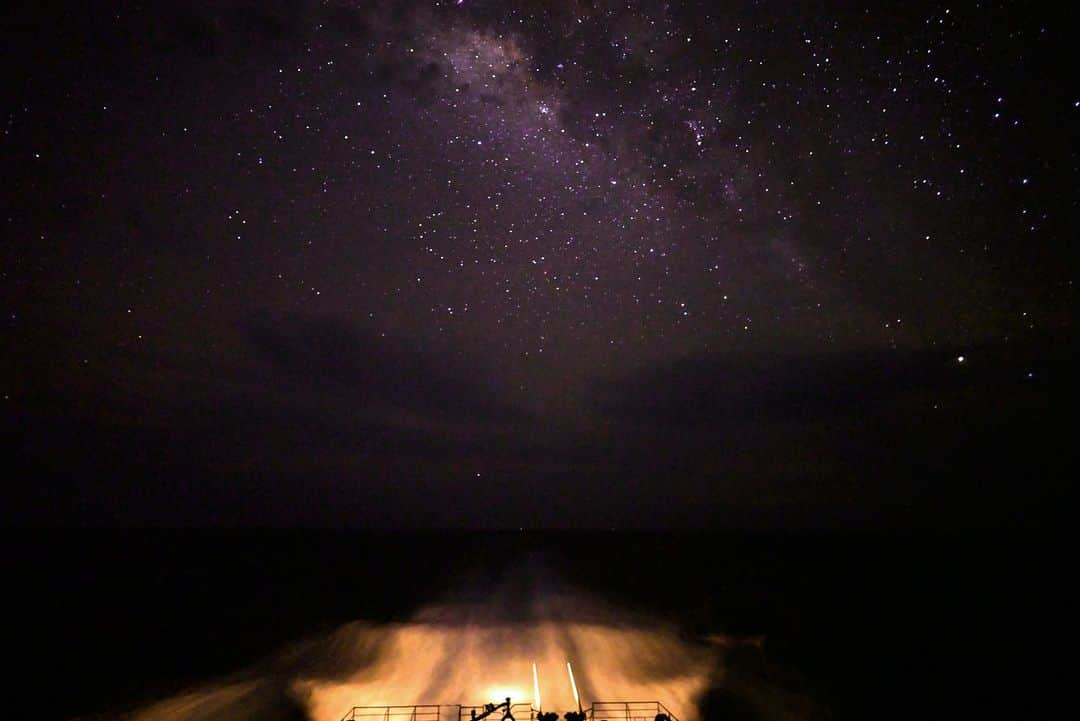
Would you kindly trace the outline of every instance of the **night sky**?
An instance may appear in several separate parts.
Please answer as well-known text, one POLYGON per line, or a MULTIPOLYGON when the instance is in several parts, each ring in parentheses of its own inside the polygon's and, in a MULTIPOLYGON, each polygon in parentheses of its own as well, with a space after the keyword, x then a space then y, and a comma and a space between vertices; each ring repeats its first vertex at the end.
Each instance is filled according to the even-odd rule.
POLYGON ((882 4, 878 9, 828 3, 505 2, 494 0, 404 2, 33 3, 7 12, 4 22, 3 197, 0 255, 0 426, 7 477, 1 518, 15 524, 665 528, 952 527, 1039 525, 1064 514, 1058 497, 1072 470, 1077 243, 1079 91, 1074 13, 1023 3, 882 4))

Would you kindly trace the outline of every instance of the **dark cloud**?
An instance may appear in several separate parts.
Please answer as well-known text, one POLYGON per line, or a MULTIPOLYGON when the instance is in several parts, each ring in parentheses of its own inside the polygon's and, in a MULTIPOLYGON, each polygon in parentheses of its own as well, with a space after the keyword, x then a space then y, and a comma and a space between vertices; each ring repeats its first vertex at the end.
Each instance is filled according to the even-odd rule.
POLYGON ((465 357, 460 351, 427 351, 402 339, 354 329, 336 319, 300 317, 271 318, 263 316, 251 320, 247 329, 248 336, 259 357, 269 362, 280 375, 280 381, 291 387, 299 386, 333 394, 338 404, 354 404, 360 411, 369 406, 414 411, 427 415, 463 421, 505 422, 524 417, 524 412, 509 405, 494 373, 484 369, 483 359, 465 357))
POLYGON ((1018 520, 1061 491, 1068 475, 1065 431, 1057 419, 1067 412, 1069 400, 1054 395, 1050 388, 1069 373, 1069 361, 1044 359, 1073 357, 1069 350, 1051 341, 1041 348, 997 344, 937 351, 870 351, 810 357, 773 357, 736 362, 723 353, 700 355, 654 366, 616 380, 597 382, 596 404, 620 431, 611 462, 627 477, 651 472, 668 480, 676 494, 689 494, 694 487, 710 487, 714 513, 737 524, 741 509, 763 522, 773 514, 790 519, 827 516, 889 524, 910 516, 912 500, 920 506, 921 522, 935 524, 950 516, 960 523, 1018 520), (1036 479, 1021 505, 1014 494, 1018 478, 1036 479))
POLYGON ((944 393, 953 396, 961 388, 1001 387, 998 376, 1011 388, 1021 388, 1031 364, 1012 363, 1002 368, 999 349, 980 349, 958 350, 909 352, 890 350, 872 350, 812 356, 773 356, 738 360, 720 352, 686 358, 598 384, 598 401, 606 412, 624 420, 668 426, 708 426, 753 421, 810 421, 861 411, 872 412, 944 393))

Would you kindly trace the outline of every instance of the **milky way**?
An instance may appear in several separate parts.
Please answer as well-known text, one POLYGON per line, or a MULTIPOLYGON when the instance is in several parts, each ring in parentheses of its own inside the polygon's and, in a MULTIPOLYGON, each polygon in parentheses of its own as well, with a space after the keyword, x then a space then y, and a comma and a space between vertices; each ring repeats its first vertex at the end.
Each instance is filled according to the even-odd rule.
POLYGON ((16 30, 20 81, 6 114, 3 143, 12 168, 4 246, 4 405, 28 469, 48 482, 22 491, 26 517, 55 512, 51 497, 71 498, 70 515, 89 502, 107 519, 264 523, 543 524, 693 523, 812 507, 818 519, 924 502, 927 478, 946 473, 946 457, 959 452, 972 479, 995 461, 939 441, 935 423, 954 430, 987 415, 988 387, 1033 413, 1057 367, 1045 344, 1067 332, 1073 295, 1076 146, 1062 129, 1077 122, 1077 87, 1048 81, 1064 56, 1063 24, 1046 12, 963 4, 814 12, 786 6, 593 2, 507 3, 466 0, 447 3, 162 3, 85 17, 62 6, 37 9, 16 30), (897 436, 928 458, 873 481, 899 460, 862 429, 900 418, 897 436))

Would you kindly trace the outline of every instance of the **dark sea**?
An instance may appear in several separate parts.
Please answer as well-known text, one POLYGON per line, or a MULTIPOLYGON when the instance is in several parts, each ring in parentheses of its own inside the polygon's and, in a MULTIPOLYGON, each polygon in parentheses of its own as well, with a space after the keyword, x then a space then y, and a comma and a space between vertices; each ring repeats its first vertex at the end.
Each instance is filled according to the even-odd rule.
MULTIPOLYGON (((357 620, 372 628, 408 621, 433 604, 494 602, 504 618, 529 619, 530 600, 566 588, 670 629, 692 644, 708 638, 722 650, 721 672, 711 673, 697 714, 706 719, 824 718, 829 719, 1048 718, 1072 684, 1071 664, 1059 661, 1060 650, 1072 650, 1073 569, 1059 539, 1049 537, 878 533, 705 534, 551 533, 357 533, 349 531, 7 531, 4 536, 4 594, 7 598, 5 698, 0 719, 118 718, 256 667, 265 678, 287 674, 274 659, 306 639, 321 638, 357 620)), ((306 719, 306 708, 284 693, 237 717, 306 719)), ((317 644, 301 659, 288 662, 320 667, 317 644)))

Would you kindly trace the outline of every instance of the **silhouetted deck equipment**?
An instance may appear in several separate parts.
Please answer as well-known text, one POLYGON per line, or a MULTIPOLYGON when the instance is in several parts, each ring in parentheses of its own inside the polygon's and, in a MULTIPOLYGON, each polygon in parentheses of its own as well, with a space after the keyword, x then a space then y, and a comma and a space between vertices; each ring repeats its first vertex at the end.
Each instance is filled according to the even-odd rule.
MULTIPOLYGON (((486 719, 525 721, 537 721, 539 710, 535 709, 528 703, 511 704, 509 698, 502 703, 477 706, 453 705, 355 706, 343 717, 341 721, 468 721, 486 719)), ((663 704, 657 701, 596 701, 580 710, 584 721, 663 721, 662 716, 671 721, 679 721, 663 704)), ((568 713, 576 716, 575 710, 568 713)))

